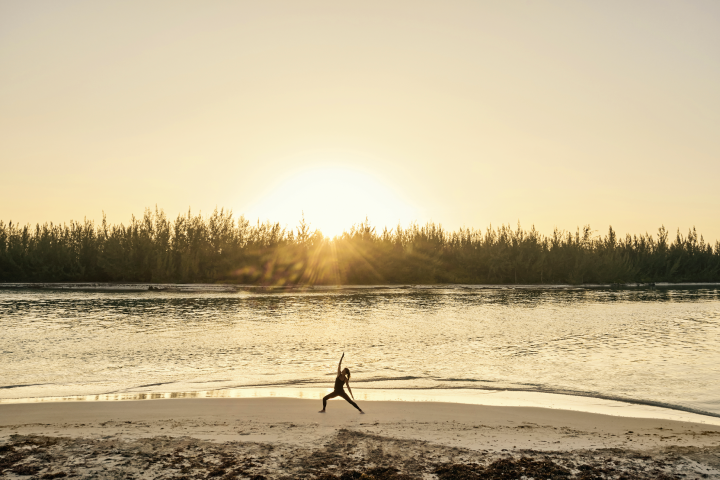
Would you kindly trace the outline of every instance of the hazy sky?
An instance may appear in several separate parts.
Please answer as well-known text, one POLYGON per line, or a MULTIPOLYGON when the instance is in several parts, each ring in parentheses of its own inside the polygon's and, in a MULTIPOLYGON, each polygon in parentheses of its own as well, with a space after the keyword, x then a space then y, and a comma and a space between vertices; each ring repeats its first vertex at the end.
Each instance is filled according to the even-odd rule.
POLYGON ((303 211, 313 226, 330 235, 368 216, 373 225, 436 221, 449 228, 519 222, 545 232, 588 224, 603 234, 610 224, 622 233, 653 233, 661 225, 684 232, 693 225, 710 240, 720 239, 720 11, 719 1, 367 1, 102 1, 0 1, 0 220, 26 223, 89 218, 123 222, 157 204, 173 217, 189 208, 209 214, 216 206, 294 226, 303 211))

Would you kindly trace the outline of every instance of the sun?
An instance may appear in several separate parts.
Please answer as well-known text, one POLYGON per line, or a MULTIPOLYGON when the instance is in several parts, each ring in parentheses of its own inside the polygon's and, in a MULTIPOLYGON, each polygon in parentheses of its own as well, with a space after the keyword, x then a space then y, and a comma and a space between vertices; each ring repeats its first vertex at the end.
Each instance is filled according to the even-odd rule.
POLYGON ((323 166, 298 171, 282 180, 247 209, 246 218, 277 221, 294 229, 304 213, 305 220, 311 224, 311 230, 319 229, 326 237, 338 236, 353 225, 368 219, 380 231, 385 227, 394 228, 399 224, 405 225, 417 219, 417 211, 409 202, 401 197, 391 186, 384 182, 377 176, 363 170, 342 166, 323 166))

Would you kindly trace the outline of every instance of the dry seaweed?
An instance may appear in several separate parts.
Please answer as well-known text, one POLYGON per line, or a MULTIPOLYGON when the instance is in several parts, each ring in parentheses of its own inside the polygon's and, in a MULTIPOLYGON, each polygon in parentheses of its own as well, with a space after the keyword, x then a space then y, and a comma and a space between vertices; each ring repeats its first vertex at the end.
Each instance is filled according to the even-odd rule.
POLYGON ((43 480, 71 477, 104 478, 225 479, 382 480, 406 480, 428 478, 443 480, 508 480, 512 479, 607 480, 657 480, 709 478, 707 471, 717 475, 714 464, 720 456, 720 447, 668 449, 650 454, 616 449, 544 452, 529 450, 506 452, 479 451, 438 445, 422 441, 390 438, 349 430, 339 430, 331 439, 314 449, 288 445, 272 445, 250 442, 209 442, 186 437, 158 437, 135 439, 108 437, 102 439, 14 436, 9 443, 0 446, 0 462, 4 476, 13 475, 43 480))

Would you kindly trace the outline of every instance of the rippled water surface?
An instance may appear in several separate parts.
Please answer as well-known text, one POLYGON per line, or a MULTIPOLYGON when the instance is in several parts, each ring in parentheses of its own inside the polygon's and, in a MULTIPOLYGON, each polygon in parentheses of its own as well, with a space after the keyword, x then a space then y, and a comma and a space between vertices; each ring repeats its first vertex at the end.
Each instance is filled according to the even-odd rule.
POLYGON ((581 394, 655 402, 720 414, 720 290, 714 289, 637 291, 531 290, 494 290, 458 288, 427 289, 346 289, 297 293, 120 293, 14 290, 0 290, 0 399, 148 392, 192 392, 254 386, 331 386, 337 359, 344 350, 355 388, 490 389, 506 388, 581 394))

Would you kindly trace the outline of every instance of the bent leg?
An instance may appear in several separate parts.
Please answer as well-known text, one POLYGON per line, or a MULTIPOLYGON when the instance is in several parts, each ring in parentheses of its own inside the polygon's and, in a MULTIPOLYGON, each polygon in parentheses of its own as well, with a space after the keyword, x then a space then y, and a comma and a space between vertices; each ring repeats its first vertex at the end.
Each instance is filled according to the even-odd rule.
POLYGON ((323 400, 323 410, 325 410, 327 402, 327 400, 334 398, 339 395, 338 394, 337 392, 332 392, 324 397, 323 400))
POLYGON ((336 396, 338 395, 342 397, 359 411, 362 411, 358 405, 343 391, 337 393, 336 396))

